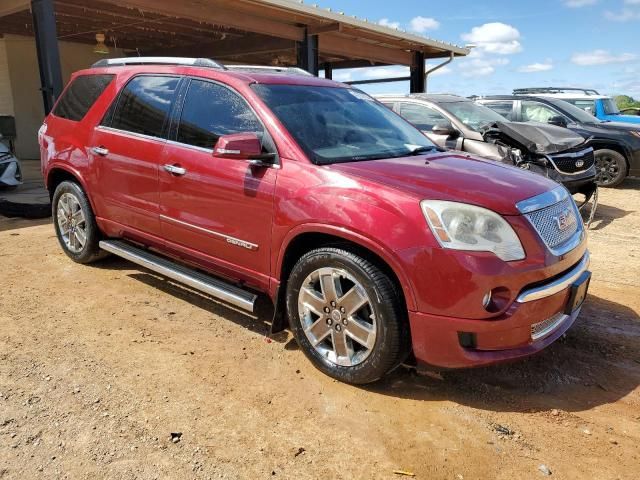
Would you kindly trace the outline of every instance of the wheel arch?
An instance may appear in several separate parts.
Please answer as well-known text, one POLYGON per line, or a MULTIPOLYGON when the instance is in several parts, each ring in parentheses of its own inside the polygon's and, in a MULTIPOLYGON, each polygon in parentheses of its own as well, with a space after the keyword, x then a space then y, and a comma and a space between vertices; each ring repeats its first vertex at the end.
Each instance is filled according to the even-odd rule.
POLYGON ((627 165, 627 169, 630 170, 630 164, 631 152, 622 144, 609 141, 605 140, 600 140, 596 139, 592 141, 591 145, 594 149, 594 153, 600 150, 606 149, 615 151, 623 156, 627 165))
POLYGON ((308 251, 324 247, 339 247, 359 255, 373 263, 386 273, 396 285, 402 301, 408 311, 415 310, 415 298, 409 282, 398 261, 392 254, 371 239, 345 229, 323 225, 308 225, 294 230, 286 237, 279 254, 275 270, 279 284, 274 290, 275 315, 272 327, 273 332, 280 331, 287 327, 284 311, 284 302, 287 280, 297 260, 308 251))
POLYGON ((75 170, 65 165, 63 166, 59 165, 55 165, 48 169, 45 179, 45 185, 49 193, 50 199, 53 200, 53 196, 58 185, 64 181, 72 181, 80 185, 85 193, 94 212, 95 212, 95 206, 90 193, 82 176, 75 170))

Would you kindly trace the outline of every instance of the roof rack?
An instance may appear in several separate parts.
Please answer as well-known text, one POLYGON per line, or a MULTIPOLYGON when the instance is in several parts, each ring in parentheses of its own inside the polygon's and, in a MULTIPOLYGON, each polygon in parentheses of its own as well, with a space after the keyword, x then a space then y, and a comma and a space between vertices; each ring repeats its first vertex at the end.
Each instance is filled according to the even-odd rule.
POLYGON ((115 66, 144 65, 177 65, 201 67, 213 68, 225 70, 223 65, 210 59, 206 58, 167 57, 125 57, 121 58, 101 59, 93 64, 92 68, 115 66))
POLYGON ((529 88, 513 89, 513 95, 541 94, 542 93, 554 93, 552 94, 574 92, 576 91, 584 93, 586 95, 600 95, 599 92, 594 89, 588 89, 573 87, 539 87, 535 88, 529 88))
POLYGON ((285 66, 281 67, 277 66, 246 65, 225 65, 226 69, 246 72, 261 73, 276 73, 293 74, 309 76, 313 76, 312 74, 302 68, 285 66))

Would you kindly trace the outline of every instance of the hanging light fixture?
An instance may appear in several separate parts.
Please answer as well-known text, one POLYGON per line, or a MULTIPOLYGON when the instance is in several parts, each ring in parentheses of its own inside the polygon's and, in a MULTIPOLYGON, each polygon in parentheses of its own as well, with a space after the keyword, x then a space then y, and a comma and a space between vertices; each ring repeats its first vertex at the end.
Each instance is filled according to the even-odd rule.
POLYGON ((93 52, 97 54, 108 55, 110 52, 109 48, 106 46, 105 41, 105 34, 103 33, 97 33, 95 36, 97 42, 95 47, 94 48, 93 52))

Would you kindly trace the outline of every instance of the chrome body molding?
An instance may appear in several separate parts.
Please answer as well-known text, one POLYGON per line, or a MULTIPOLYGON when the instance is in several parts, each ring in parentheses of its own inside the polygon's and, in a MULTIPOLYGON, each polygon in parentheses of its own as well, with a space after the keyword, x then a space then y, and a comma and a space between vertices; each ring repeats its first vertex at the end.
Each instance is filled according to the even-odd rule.
POLYGON ((551 296, 569 287, 588 269, 590 262, 590 253, 586 251, 580 262, 562 276, 546 284, 535 287, 522 291, 515 300, 519 303, 523 303, 537 300, 551 296))
POLYGON ((186 227, 212 236, 224 240, 228 243, 234 245, 253 251, 258 250, 259 245, 218 232, 198 226, 170 217, 161 214, 159 219, 172 223, 186 227))
POLYGON ((551 206, 563 200, 569 196, 569 192, 565 187, 560 185, 554 189, 516 203, 516 207, 522 215, 551 206))

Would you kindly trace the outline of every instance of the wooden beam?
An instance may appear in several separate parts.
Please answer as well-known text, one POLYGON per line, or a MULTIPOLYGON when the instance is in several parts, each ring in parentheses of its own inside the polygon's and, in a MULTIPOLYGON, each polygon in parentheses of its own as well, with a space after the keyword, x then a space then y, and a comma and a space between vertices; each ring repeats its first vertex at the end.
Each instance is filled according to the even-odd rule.
POLYGON ((359 58, 376 62, 391 64, 408 65, 412 65, 412 54, 408 51, 385 47, 363 42, 356 39, 332 34, 322 35, 319 41, 319 50, 321 54, 325 53, 344 56, 347 58, 359 58))
POLYGON ((307 29, 307 33, 310 35, 314 35, 326 33, 331 32, 341 31, 342 29, 341 24, 337 22, 318 26, 309 26, 307 29))
POLYGON ((30 6, 30 0, 3 0, 0 4, 0 17, 12 14, 24 10, 29 10, 30 6))
MULTIPOLYGON (((304 38, 304 28, 254 15, 245 14, 240 16, 236 11, 218 8, 212 8, 205 4, 200 4, 177 2, 159 2, 152 0, 127 0, 127 5, 146 11, 182 18, 188 18, 193 20, 231 27, 250 32, 264 34, 286 39, 300 41, 304 38)), ((113 0, 108 3, 123 4, 113 0)))

